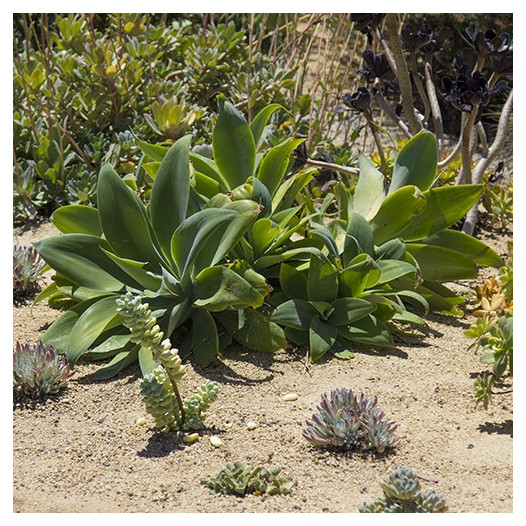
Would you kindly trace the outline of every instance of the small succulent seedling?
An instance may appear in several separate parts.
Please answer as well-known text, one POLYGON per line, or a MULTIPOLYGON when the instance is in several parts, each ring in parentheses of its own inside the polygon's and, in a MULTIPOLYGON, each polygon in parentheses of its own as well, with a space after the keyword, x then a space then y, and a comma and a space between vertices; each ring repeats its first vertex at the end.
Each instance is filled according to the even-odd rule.
POLYGON ((32 294, 38 290, 38 284, 42 279, 41 273, 47 264, 44 261, 33 247, 25 246, 13 246, 13 295, 14 299, 21 299, 32 294))
POLYGON ((399 438, 393 435, 397 427, 394 422, 387 420, 383 411, 377 404, 377 398, 369 399, 362 395, 356 397, 351 389, 339 388, 323 394, 321 402, 312 418, 306 422, 307 427, 303 432, 303 437, 316 446, 346 449, 371 450, 381 453, 394 444, 399 438))
POLYGON ((432 489, 422 490, 417 476, 411 468, 403 467, 399 467, 380 483, 383 491, 383 496, 375 499, 369 503, 363 503, 359 509, 359 513, 440 513, 447 512, 448 508, 443 496, 432 489))
POLYGON ((29 401, 42 399, 50 395, 56 395, 65 385, 66 381, 73 373, 69 366, 56 352, 52 346, 46 347, 39 339, 35 344, 16 342, 13 352, 13 403, 24 403, 29 401))
POLYGON ((204 479, 200 482, 208 487, 215 493, 230 494, 241 496, 252 493, 257 495, 270 494, 288 494, 296 483, 289 478, 277 477, 282 469, 278 467, 269 470, 263 467, 245 466, 240 462, 229 463, 215 476, 204 479))

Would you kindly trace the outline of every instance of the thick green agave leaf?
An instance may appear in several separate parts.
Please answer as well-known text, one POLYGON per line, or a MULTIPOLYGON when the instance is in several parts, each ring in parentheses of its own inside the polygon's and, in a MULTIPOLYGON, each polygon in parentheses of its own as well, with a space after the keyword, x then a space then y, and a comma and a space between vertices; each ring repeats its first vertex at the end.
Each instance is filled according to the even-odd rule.
POLYGON ((104 331, 121 324, 121 318, 116 310, 117 306, 116 301, 118 296, 117 295, 100 299, 88 307, 79 317, 75 324, 72 328, 70 333, 66 350, 66 355, 69 363, 73 365, 77 362, 78 358, 91 346, 104 331))
POLYGON ((402 231, 396 236, 401 238, 405 241, 415 241, 423 239, 439 232, 452 225, 463 218, 468 211, 476 204, 483 190, 482 185, 459 185, 455 186, 445 186, 431 189, 424 192, 426 199, 426 205, 423 211, 402 231))
POLYGON ((384 259, 376 262, 380 268, 381 272, 381 276, 378 284, 388 283, 393 280, 397 278, 411 274, 415 275, 415 279, 416 277, 417 269, 410 263, 405 261, 391 260, 384 259))
POLYGON ((228 182, 219 170, 216 164, 213 160, 198 154, 194 152, 190 152, 189 156, 195 171, 200 173, 216 182, 219 186, 221 192, 226 192, 231 190, 228 182))
POLYGON ((219 106, 219 117, 213 131, 212 143, 214 159, 219 170, 228 184, 230 190, 246 182, 248 178, 254 175, 256 152, 254 137, 245 118, 234 106, 221 95, 217 98, 219 106))
POLYGON ((494 250, 481 241, 465 233, 454 230, 445 230, 420 241, 423 244, 445 247, 460 253, 478 265, 483 265, 498 268, 504 264, 502 260, 494 250))
POLYGON ((250 124, 250 129, 252 133, 256 146, 258 146, 262 137, 265 128, 267 124, 269 119, 273 113, 279 109, 285 109, 280 104, 274 103, 268 105, 261 110, 254 118, 250 124))
POLYGON ((98 212, 96 208, 83 205, 67 205, 61 207, 54 211, 51 217, 51 221, 61 233, 78 233, 92 235, 97 237, 101 237, 102 233, 98 212))
POLYGON ((159 145, 155 144, 151 144, 141 140, 136 137, 135 139, 137 144, 146 156, 157 162, 162 162, 169 149, 169 147, 159 145))
POLYGON ((353 203, 353 211, 361 215, 367 220, 371 220, 376 214, 385 198, 384 185, 384 176, 373 164, 373 163, 361 153, 359 155, 359 163, 360 175, 355 189, 353 203))
POLYGON ((205 269, 198 274, 195 280, 194 291, 195 297, 194 306, 201 307, 214 312, 220 311, 229 307, 240 308, 251 307, 256 308, 262 305, 265 297, 250 283, 234 271, 224 266, 213 266, 205 269))
POLYGON ((375 286, 381 278, 382 273, 378 264, 367 254, 363 253, 354 258, 346 268, 339 274, 339 295, 343 297, 358 297, 367 289, 375 286))
POLYGON ((109 251, 102 249, 107 256, 128 275, 145 289, 153 291, 159 290, 162 284, 162 280, 161 276, 155 275, 151 272, 145 269, 147 263, 135 261, 119 257, 109 251))
POLYGON ((294 266, 284 263, 280 264, 280 271, 279 278, 281 287, 286 296, 290 299, 299 299, 308 300, 307 278, 305 273, 297 270, 294 266))
POLYGON ((97 192, 98 208, 100 221, 105 237, 115 253, 119 256, 127 259, 148 262, 154 269, 161 260, 153 244, 147 219, 145 207, 138 197, 126 184, 110 165, 106 164, 102 167, 99 177, 97 192))
POLYGON ((393 170, 393 174, 389 190, 389 194, 407 185, 414 185, 424 191, 429 189, 435 180, 438 160, 438 150, 437 141, 435 135, 427 130, 423 130, 417 134, 407 142, 397 156, 393 170))
POLYGON ((392 337, 386 325, 380 321, 374 316, 374 315, 370 314, 356 321, 351 325, 338 327, 338 332, 340 336, 348 340, 376 346, 392 346, 393 344, 392 337))
POLYGON ((454 280, 475 278, 477 275, 477 267, 472 261, 460 253, 440 246, 408 243, 406 246, 407 250, 415 259, 418 263, 423 280, 455 281, 454 280))
POLYGON ((80 286, 97 291, 117 291, 122 289, 125 284, 135 287, 141 286, 106 255, 112 249, 106 240, 94 236, 83 234, 64 234, 59 236, 50 237, 33 244, 44 260, 57 272, 72 282, 80 286))
POLYGON ((285 302, 278 306, 273 312, 270 317, 271 321, 292 329, 307 331, 309 330, 312 318, 318 313, 307 301, 299 299, 293 299, 285 302))
POLYGON ((338 295, 338 276, 336 270, 333 265, 329 262, 324 261, 318 257, 312 254, 307 277, 307 288, 309 300, 316 302, 326 302, 330 303, 336 299, 338 295))
POLYGON ((373 257, 374 255, 374 245, 373 232, 369 224, 364 217, 359 214, 360 213, 352 212, 347 229, 342 257, 343 266, 349 265, 350 261, 360 254, 365 253, 373 257))
POLYGON ((243 322, 239 324, 238 311, 225 311, 213 314, 229 332, 236 341, 249 349, 261 352, 274 352, 287 346, 287 341, 283 329, 260 312, 252 309, 245 309, 243 312, 243 322))
POLYGON ((42 337, 42 340, 45 345, 52 345, 58 353, 66 353, 70 334, 73 328, 82 314, 100 298, 96 297, 78 304, 74 306, 65 312, 49 326, 42 337))
POLYGON ((374 240, 375 244, 380 245, 392 239, 401 237, 401 233, 410 225, 419 220, 420 216, 425 209, 426 205, 426 196, 417 186, 411 185, 402 187, 391 194, 384 200, 378 212, 371 221, 370 225, 373 232, 374 240))
POLYGON ((282 181, 288 167, 292 151, 305 141, 305 138, 300 139, 290 138, 271 148, 262 160, 257 176, 258 180, 268 188, 271 196, 274 196, 282 181))
POLYGON ((207 310, 201 309, 196 309, 192 316, 192 347, 195 359, 200 366, 208 366, 218 354, 219 348, 219 343, 216 323, 213 317, 207 310))
POLYGON ((170 148, 163 159, 158 171, 151 190, 150 207, 151 222, 158 241, 166 256, 170 255, 170 242, 175 229, 186 219, 190 190, 190 176, 189 151, 190 137, 186 136, 175 142, 170 148))
POLYGON ((171 256, 178 270, 178 276, 182 277, 186 272, 203 247, 203 243, 224 223, 233 221, 239 215, 234 211, 221 208, 208 208, 194 214, 187 218, 177 229, 173 235, 171 241, 171 256))
POLYGON ((332 302, 333 311, 329 318, 329 323, 336 326, 347 325, 352 323, 366 316, 375 310, 375 306, 365 299, 353 298, 339 298, 332 302))
POLYGON ((334 344, 338 335, 338 329, 334 326, 321 320, 320 316, 317 315, 312 318, 309 330, 309 361, 312 363, 319 360, 334 344))
POLYGON ((140 348, 140 345, 136 345, 131 350, 123 351, 118 354, 106 365, 98 369, 93 375, 93 380, 101 381, 109 379, 113 377, 130 365, 136 362, 140 348))

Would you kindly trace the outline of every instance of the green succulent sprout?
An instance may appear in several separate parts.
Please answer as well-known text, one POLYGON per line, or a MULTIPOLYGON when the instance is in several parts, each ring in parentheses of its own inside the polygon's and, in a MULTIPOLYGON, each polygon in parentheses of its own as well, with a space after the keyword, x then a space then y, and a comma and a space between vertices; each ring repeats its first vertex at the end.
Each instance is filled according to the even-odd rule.
POLYGON ((58 394, 65 385, 68 378, 74 374, 70 367, 57 353, 52 346, 47 347, 39 340, 33 344, 28 342, 22 343, 17 340, 13 352, 13 403, 23 403, 41 399, 58 394))
POLYGON ((371 450, 382 453, 399 439, 394 434, 397 427, 395 423, 386 419, 384 413, 377 404, 377 398, 371 399, 366 398, 363 393, 358 398, 351 389, 339 388, 322 395, 322 400, 315 414, 306 422, 307 426, 302 435, 311 443, 317 446, 346 449, 371 450))
POLYGON ((443 513, 449 511, 444 497, 433 489, 427 489, 422 491, 418 477, 412 469, 407 467, 397 467, 386 479, 380 483, 384 496, 376 498, 369 503, 363 503, 359 509, 359 513, 443 513))
POLYGON ((227 494, 242 496, 249 494, 261 495, 266 494, 272 495, 277 494, 288 494, 294 486, 295 482, 289 478, 280 477, 278 476, 281 471, 280 467, 269 469, 263 467, 245 466, 240 462, 229 463, 215 476, 204 479, 200 482, 210 488, 212 493, 227 494))

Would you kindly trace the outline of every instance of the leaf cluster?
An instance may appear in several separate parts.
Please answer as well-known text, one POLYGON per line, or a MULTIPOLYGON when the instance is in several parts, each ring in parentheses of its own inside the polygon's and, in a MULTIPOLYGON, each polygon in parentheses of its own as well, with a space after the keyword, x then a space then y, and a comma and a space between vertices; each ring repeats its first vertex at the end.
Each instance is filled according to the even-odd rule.
POLYGON ((215 493, 236 495, 241 497, 249 494, 262 495, 266 494, 271 495, 290 493, 295 484, 290 478, 280 477, 281 467, 270 469, 263 467, 246 466, 240 462, 233 463, 228 463, 225 468, 216 475, 202 480, 201 483, 210 488, 211 492, 215 493))
POLYGON ((57 395, 65 386, 68 378, 72 376, 74 372, 61 356, 57 353, 53 347, 44 345, 41 340, 34 343, 17 341, 13 350, 13 404, 23 404, 44 399, 50 396, 57 395))
POLYGON ((377 399, 368 399, 363 394, 356 396, 351 389, 339 388, 323 394, 321 402, 312 418, 306 422, 306 427, 303 431, 303 437, 316 446, 333 448, 354 449, 364 451, 371 450, 382 453, 399 439, 394 434, 397 426, 394 422, 387 420, 384 413, 377 404, 377 399))
POLYGON ((380 484, 383 491, 383 496, 375 499, 371 502, 362 504, 359 509, 359 513, 444 513, 448 511, 447 505, 443 496, 432 489, 422 490, 417 476, 411 468, 403 467, 398 467, 387 477, 380 484))

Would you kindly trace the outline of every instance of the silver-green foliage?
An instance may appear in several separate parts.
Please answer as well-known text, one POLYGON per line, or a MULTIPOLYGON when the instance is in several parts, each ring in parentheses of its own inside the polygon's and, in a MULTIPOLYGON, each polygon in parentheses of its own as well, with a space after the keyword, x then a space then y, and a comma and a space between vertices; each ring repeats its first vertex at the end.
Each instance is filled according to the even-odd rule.
POLYGON ((269 469, 263 467, 245 466, 240 462, 229 463, 215 476, 204 479, 201 482, 208 487, 215 493, 226 494, 230 494, 241 496, 252 493, 259 495, 266 494, 289 494, 296 483, 289 478, 280 477, 278 476, 281 471, 280 467, 269 469))
POLYGON ((38 290, 38 283, 42 278, 41 274, 46 264, 34 248, 27 246, 13 246, 13 295, 15 299, 28 295, 38 290))
POLYGON ((142 363, 151 364, 143 368, 144 377, 140 384, 140 391, 148 413, 154 417, 157 429, 163 432, 186 430, 198 430, 204 427, 203 421, 205 412, 216 399, 219 393, 219 388, 216 382, 208 381, 197 389, 196 393, 182 401, 176 384, 187 376, 186 369, 179 356, 177 349, 172 348, 170 339, 163 339, 164 335, 147 303, 142 303, 141 296, 134 296, 130 291, 116 300, 117 310, 123 319, 123 325, 131 331, 131 341, 140 345, 149 355, 143 357, 142 363))
POLYGON ((39 340, 33 344, 28 342, 22 343, 17 340, 13 352, 13 400, 15 404, 44 398, 50 395, 56 395, 65 385, 67 380, 73 373, 69 366, 56 352, 52 346, 47 347, 39 340))
POLYGON ((432 489, 422 490, 417 476, 411 468, 403 467, 399 467, 380 483, 384 494, 382 497, 378 497, 371 502, 362 504, 359 509, 360 513, 443 513, 448 511, 448 507, 443 496, 432 489))
POLYGON ((322 400, 315 414, 306 423, 307 427, 303 431, 303 437, 316 446, 348 449, 371 450, 381 453, 394 444, 399 438, 394 435, 397 425, 393 422, 388 420, 382 410, 377 404, 377 398, 370 399, 365 397, 363 392, 358 398, 351 389, 339 388, 322 395, 322 400))

